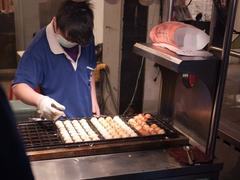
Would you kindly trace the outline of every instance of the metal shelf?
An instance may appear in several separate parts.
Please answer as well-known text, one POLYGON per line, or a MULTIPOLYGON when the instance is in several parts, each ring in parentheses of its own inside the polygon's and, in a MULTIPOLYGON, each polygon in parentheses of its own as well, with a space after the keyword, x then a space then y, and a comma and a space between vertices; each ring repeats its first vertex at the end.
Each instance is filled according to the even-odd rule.
POLYGON ((219 62, 218 60, 215 56, 207 57, 200 57, 180 56, 169 50, 164 48, 154 46, 151 44, 146 44, 136 43, 133 48, 133 51, 137 54, 154 61, 160 65, 175 72, 180 73, 190 73, 199 74, 199 72, 203 72, 204 71, 210 67, 217 66, 215 65, 219 62))

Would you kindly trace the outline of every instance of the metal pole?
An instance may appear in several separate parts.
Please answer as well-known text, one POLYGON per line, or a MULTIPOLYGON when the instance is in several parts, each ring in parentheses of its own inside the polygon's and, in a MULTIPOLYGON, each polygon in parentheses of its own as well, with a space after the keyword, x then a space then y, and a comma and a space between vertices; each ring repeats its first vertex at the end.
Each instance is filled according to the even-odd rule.
MULTIPOLYGON (((218 47, 212 46, 210 46, 209 49, 209 51, 213 51, 221 53, 223 52, 223 49, 218 47)), ((240 52, 239 52, 232 50, 230 52, 230 56, 240 58, 240 52)))
POLYGON ((214 102, 213 111, 211 121, 211 128, 209 133, 209 137, 207 146, 206 153, 212 161, 214 158, 214 154, 215 150, 216 140, 221 112, 222 103, 223 99, 225 83, 228 67, 229 62, 229 58, 231 47, 232 36, 235 19, 237 7, 238 0, 230 0, 229 3, 228 10, 228 14, 224 36, 223 49, 221 57, 220 69, 219 74, 218 85, 216 90, 216 94, 214 102))

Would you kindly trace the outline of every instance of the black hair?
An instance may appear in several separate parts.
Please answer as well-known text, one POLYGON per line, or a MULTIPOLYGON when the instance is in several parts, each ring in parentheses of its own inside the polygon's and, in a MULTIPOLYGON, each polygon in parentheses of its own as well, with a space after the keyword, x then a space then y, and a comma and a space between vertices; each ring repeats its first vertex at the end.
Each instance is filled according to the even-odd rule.
POLYGON ((89 43, 89 41, 93 39, 93 21, 94 17, 92 9, 92 4, 87 1, 88 0, 82 1, 78 1, 68 0, 63 2, 57 12, 56 16, 56 20, 57 26, 65 36, 67 40, 78 43, 81 45, 85 45, 89 43))

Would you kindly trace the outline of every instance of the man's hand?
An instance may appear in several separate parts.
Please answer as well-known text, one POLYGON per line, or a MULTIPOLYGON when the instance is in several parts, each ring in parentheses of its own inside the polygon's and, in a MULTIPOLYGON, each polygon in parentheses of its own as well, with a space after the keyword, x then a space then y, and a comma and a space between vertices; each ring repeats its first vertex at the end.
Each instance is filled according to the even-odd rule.
POLYGON ((91 91, 92 107, 92 111, 93 115, 100 116, 100 111, 99 106, 97 100, 96 94, 95 79, 94 74, 92 74, 91 81, 91 91))
POLYGON ((38 112, 40 113, 40 117, 45 117, 43 118, 55 120, 59 118, 60 117, 65 115, 64 113, 65 107, 53 99, 47 96, 43 96, 39 101, 37 106, 38 108, 38 112))

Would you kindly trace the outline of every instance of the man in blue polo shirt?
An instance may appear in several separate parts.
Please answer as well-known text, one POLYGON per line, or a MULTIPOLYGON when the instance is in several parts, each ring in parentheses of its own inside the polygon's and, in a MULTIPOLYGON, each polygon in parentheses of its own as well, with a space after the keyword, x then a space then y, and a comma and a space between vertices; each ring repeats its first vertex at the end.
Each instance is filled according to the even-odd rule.
POLYGON ((37 106, 39 112, 42 117, 55 120, 64 115, 71 118, 76 117, 88 117, 92 116, 92 113, 100 114, 96 97, 95 82, 92 72, 96 65, 95 48, 93 34, 93 12, 91 8, 91 4, 87 1, 75 2, 77 1, 63 1, 56 15, 48 26, 37 33, 29 47, 28 47, 19 63, 12 88, 17 98, 28 104, 37 106), (41 94, 33 90, 38 87, 40 88, 41 94))

